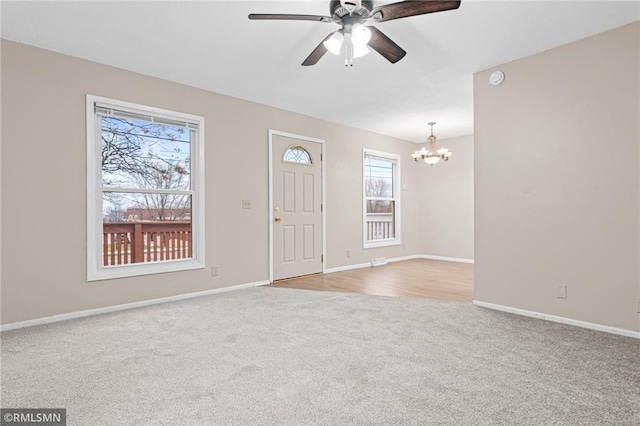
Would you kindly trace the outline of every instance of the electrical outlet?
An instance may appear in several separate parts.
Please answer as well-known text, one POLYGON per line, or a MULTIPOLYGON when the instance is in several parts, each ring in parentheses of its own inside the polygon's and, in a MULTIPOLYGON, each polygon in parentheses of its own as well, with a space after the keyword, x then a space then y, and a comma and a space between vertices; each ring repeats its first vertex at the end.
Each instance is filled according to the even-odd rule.
POLYGON ((219 272, 219 267, 217 266, 212 266, 211 271, 211 275, 215 277, 218 276, 219 272))
POLYGON ((242 202, 242 208, 245 209, 251 209, 251 200, 247 199, 243 199, 242 202))
POLYGON ((346 257, 349 258, 351 257, 351 253, 350 250, 346 250, 346 257))
POLYGON ((640 298, 637 298, 637 313, 640 313, 640 298))
POLYGON ((567 297, 567 286, 565 285, 558 285, 557 288, 557 298, 566 299, 567 297))

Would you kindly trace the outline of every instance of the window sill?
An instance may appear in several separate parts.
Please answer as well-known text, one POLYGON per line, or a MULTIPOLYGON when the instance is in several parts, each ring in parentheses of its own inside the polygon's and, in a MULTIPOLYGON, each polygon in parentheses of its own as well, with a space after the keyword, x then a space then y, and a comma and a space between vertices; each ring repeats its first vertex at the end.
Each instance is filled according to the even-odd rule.
POLYGON ((88 282, 105 280, 138 276, 158 274, 170 272, 175 272, 199 269, 205 269, 204 263, 198 260, 191 259, 189 260, 176 260, 151 263, 122 265, 114 267, 98 267, 97 270, 88 272, 87 280, 88 282))
POLYGON ((367 249, 384 247, 401 245, 401 241, 397 239, 392 239, 390 240, 381 240, 373 242, 365 242, 363 245, 363 249, 367 249))

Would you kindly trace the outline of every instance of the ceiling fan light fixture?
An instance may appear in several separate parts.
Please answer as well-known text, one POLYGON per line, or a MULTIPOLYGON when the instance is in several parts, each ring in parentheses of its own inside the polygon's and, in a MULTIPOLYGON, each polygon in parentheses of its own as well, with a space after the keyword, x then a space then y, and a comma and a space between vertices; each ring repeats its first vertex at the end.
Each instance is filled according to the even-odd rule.
POLYGON ((356 48, 368 46, 394 65, 408 53, 373 25, 367 26, 372 20, 379 23, 387 21, 440 12, 456 9, 460 6, 461 0, 415 1, 402 1, 381 5, 374 8, 374 0, 329 0, 330 16, 299 14, 260 14, 252 13, 247 16, 252 20, 270 20, 307 21, 339 24, 342 29, 337 33, 332 33, 316 46, 303 62, 301 66, 309 66, 314 65, 328 52, 338 56, 345 45, 345 66, 353 66, 353 58, 370 53, 368 49, 358 49, 358 54, 353 53, 356 48))
POLYGON ((352 42, 354 47, 366 46, 369 42, 371 38, 371 30, 367 27, 359 23, 357 23, 352 26, 351 32, 352 36, 352 42))
POLYGON ((372 51, 365 45, 359 46, 354 45, 353 50, 353 59, 358 58, 366 55, 372 51))
POLYGON ((335 55, 339 55, 344 41, 344 36, 341 31, 337 31, 332 34, 332 36, 323 43, 326 49, 331 53, 335 55))

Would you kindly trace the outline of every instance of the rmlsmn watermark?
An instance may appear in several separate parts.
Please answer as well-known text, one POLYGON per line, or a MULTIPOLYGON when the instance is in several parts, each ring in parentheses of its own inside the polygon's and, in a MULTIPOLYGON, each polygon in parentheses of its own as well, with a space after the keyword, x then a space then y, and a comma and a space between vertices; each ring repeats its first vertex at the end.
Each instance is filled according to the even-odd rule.
POLYGON ((3 408, 0 411, 1 417, 0 426, 8 426, 12 425, 19 426, 66 426, 66 409, 62 408, 53 409, 45 408, 40 409, 28 408, 21 409, 3 408))

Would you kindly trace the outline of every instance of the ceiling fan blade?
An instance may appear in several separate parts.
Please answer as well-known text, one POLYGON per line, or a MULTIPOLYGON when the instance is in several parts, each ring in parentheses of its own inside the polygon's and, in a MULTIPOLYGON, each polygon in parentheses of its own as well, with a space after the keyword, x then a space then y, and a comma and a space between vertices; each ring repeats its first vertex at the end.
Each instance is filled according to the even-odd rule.
POLYGON ((374 9, 369 15, 373 17, 376 22, 383 22, 396 19, 425 14, 457 9, 460 5, 461 1, 449 1, 427 0, 416 0, 412 1, 406 1, 385 5, 374 9))
POLYGON ((371 31, 371 38, 368 45, 392 63, 395 63, 402 59, 406 54, 406 52, 382 32, 375 27, 371 26, 367 26, 371 31))
POLYGON ((328 40, 335 32, 332 32, 318 45, 304 61, 301 66, 309 66, 314 65, 327 53, 328 49, 325 47, 324 42, 328 40))
POLYGON ((248 17, 251 20, 298 20, 305 21, 328 22, 333 22, 332 18, 326 16, 310 15, 288 14, 249 14, 248 17))

